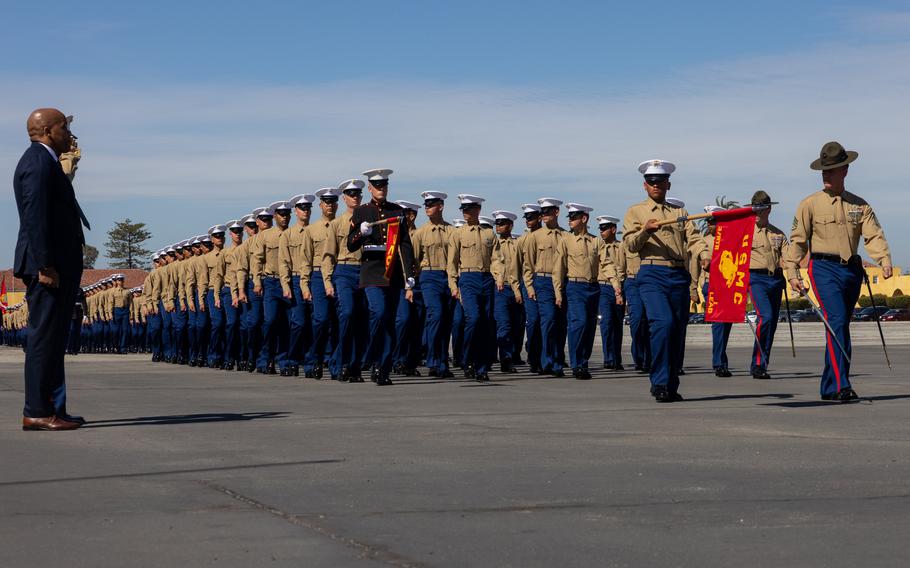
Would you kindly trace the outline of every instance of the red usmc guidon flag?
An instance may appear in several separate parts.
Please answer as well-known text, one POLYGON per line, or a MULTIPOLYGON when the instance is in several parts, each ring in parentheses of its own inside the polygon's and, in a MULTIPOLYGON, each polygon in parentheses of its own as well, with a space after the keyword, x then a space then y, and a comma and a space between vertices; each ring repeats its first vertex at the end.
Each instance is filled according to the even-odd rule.
POLYGON ((708 296, 705 300, 706 304, 705 320, 712 322, 739 323, 744 321, 747 297, 749 292, 749 270, 751 249, 756 217, 752 207, 713 212, 713 217, 716 223, 716 230, 710 265, 708 296))

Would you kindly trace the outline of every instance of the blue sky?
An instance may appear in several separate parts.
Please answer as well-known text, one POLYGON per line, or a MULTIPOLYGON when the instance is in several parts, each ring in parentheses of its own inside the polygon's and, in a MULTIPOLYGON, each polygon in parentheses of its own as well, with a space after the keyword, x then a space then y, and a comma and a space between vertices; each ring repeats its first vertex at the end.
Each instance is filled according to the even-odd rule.
MULTIPOLYGON (((148 223, 158 248, 278 199, 332 185, 372 167, 393 167, 392 197, 414 200, 425 188, 487 196, 492 208, 511 208, 545 195, 590 204, 600 213, 618 214, 643 197, 636 164, 654 156, 677 162, 673 191, 695 210, 722 194, 746 200, 759 187, 781 201, 771 220, 786 230, 799 199, 818 188, 818 176, 806 167, 826 140, 837 139, 861 153, 847 183, 878 210, 898 264, 909 265, 906 191, 893 165, 903 163, 910 83, 910 4, 906 2, 765 2, 760 4, 655 2, 643 6, 625 2, 144 2, 80 2, 43 2, 44 15, 25 2, 4 6, 0 37, 0 176, 8 181, 25 145, 24 118, 36 106, 53 105, 77 116, 74 127, 85 153, 75 185, 93 228, 87 240, 100 248, 113 221, 127 217, 148 223)), ((0 222, 9 228, 0 251, 0 266, 11 266, 17 219, 10 181, 0 200, 0 222)))

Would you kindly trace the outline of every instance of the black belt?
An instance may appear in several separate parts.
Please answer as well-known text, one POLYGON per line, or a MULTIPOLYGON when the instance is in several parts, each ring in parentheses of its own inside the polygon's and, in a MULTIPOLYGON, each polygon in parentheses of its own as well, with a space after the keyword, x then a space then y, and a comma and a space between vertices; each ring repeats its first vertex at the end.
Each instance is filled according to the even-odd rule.
POLYGON ((852 265, 861 266, 861 257, 858 255, 854 255, 845 261, 840 255, 823 253, 811 253, 809 257, 813 260, 820 260, 836 262, 842 265, 852 265))
POLYGON ((778 269, 774 271, 771 271, 763 269, 749 269, 750 273, 756 274, 760 274, 765 275, 771 277, 782 277, 783 273, 782 274, 782 269, 778 269))

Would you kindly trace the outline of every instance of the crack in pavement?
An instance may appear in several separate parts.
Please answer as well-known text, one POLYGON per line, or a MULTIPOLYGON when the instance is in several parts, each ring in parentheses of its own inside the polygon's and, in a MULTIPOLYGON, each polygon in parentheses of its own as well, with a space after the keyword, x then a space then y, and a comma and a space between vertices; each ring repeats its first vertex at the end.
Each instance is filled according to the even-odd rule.
POLYGON ((308 460, 228 466, 172 470, 149 472, 144 472, 90 476, 16 481, 0 482, 0 487, 34 485, 60 483, 103 480, 108 479, 122 479, 151 477, 192 473, 203 473, 225 471, 231 471, 277 467, 288 467, 304 465, 332 464, 345 462, 347 458, 335 458, 331 459, 308 460))
POLYGON ((340 534, 302 516, 293 514, 272 506, 208 480, 198 480, 202 485, 227 496, 235 500, 282 519, 290 524, 311 530, 332 540, 358 550, 363 557, 378 561, 401 568, 425 568, 431 565, 407 557, 392 551, 385 547, 371 544, 340 534))

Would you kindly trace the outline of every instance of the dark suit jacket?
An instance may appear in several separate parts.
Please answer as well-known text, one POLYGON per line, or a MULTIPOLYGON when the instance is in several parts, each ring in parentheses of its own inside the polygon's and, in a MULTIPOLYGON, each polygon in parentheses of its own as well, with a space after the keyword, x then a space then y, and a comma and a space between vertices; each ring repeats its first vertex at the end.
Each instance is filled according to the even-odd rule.
POLYGON ((81 270, 84 236, 82 231, 81 212, 72 185, 59 164, 39 142, 32 142, 18 163, 14 176, 14 191, 19 215, 20 225, 14 260, 14 272, 17 277, 37 275, 39 269, 51 266, 61 273, 81 270))
MULTIPOLYGON (((402 219, 399 233, 398 256, 390 279, 385 279, 385 251, 363 251, 361 255, 360 286, 385 286, 404 287, 406 277, 415 277, 413 249, 405 221, 402 219)), ((365 245, 386 245, 389 225, 376 226, 368 237, 360 234, 360 223, 365 222, 372 222, 391 217, 404 217, 404 209, 393 202, 384 201, 381 205, 372 201, 353 210, 351 221, 351 225, 347 239, 348 249, 354 251, 360 249, 365 245)))

